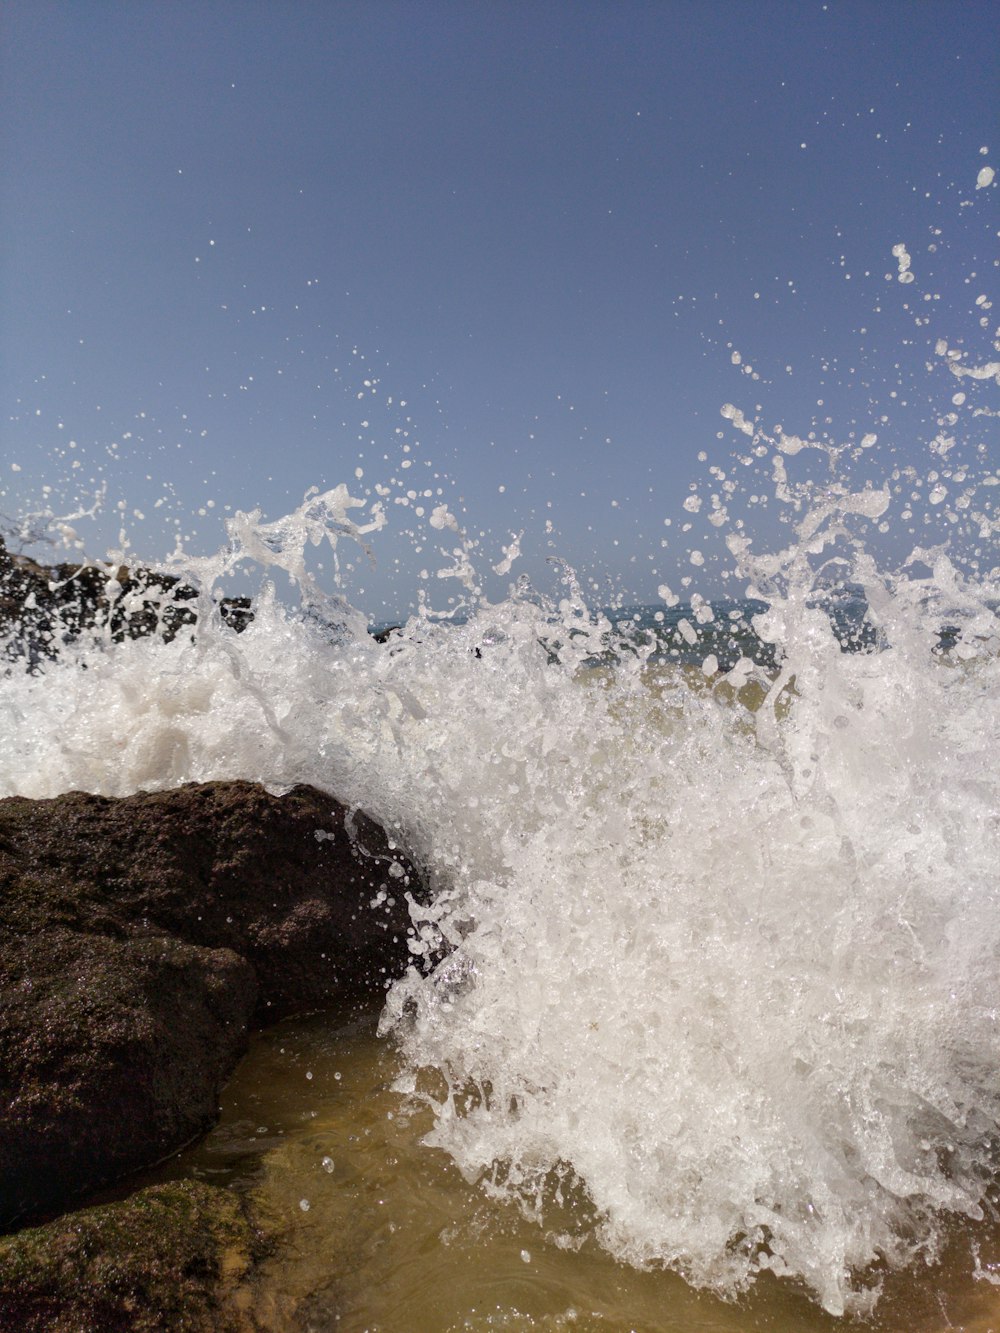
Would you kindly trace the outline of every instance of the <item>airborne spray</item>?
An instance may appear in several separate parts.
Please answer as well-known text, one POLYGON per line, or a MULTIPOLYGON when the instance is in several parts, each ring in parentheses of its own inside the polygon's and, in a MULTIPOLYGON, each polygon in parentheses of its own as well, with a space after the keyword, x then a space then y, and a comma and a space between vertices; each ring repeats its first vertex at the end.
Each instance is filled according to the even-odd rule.
MULTIPOLYGON (((979 438, 995 421, 1000 360, 972 356, 945 335, 932 341, 931 393, 944 399, 924 470, 899 466, 874 429, 849 440, 765 428, 752 409, 726 403, 727 441, 690 516, 708 526, 692 535, 687 586, 636 612, 590 606, 570 568, 555 566, 555 587, 540 592, 521 579, 496 603, 483 596, 478 571, 486 556, 437 497, 420 518, 425 561, 461 595, 460 613, 434 614, 434 583, 418 613, 381 643, 370 636, 336 564, 345 549, 377 548, 392 488, 335 487, 274 524, 244 513, 229 520, 227 549, 197 562, 178 551, 165 567, 198 595, 194 632, 117 642, 98 628, 71 637, 29 672, 15 660, 1 685, 7 732, 1 788, 37 797, 75 788, 112 794, 223 777, 256 778, 274 789, 308 781, 366 809, 400 835, 429 871, 435 898, 412 912, 414 969, 389 992, 380 1030, 401 1052, 398 1090, 433 1116, 428 1139, 488 1194, 516 1201, 558 1247, 596 1241, 628 1265, 669 1268, 727 1297, 746 1289, 763 1270, 798 1280, 829 1313, 869 1311, 879 1294, 871 1265, 901 1266, 937 1254, 948 1217, 982 1218, 991 1204, 1000 1127, 1000 885, 996 456, 979 438), (221 615, 215 585, 248 564, 264 573, 251 624, 238 636, 221 615), (726 543, 729 593, 713 599, 693 584, 708 540, 726 543), (765 494, 785 527, 770 550, 752 530, 753 503, 765 494), (335 558, 334 588, 324 591, 306 557, 324 544, 335 558), (275 593, 275 575, 299 589, 294 607, 275 593), (586 1201, 567 1222, 568 1195, 586 1201)), ((893 281, 912 290, 916 260, 897 243, 893 281)), ((517 536, 494 565, 516 574, 517 536)), ((988 338, 990 301, 980 295, 974 315, 988 338)))

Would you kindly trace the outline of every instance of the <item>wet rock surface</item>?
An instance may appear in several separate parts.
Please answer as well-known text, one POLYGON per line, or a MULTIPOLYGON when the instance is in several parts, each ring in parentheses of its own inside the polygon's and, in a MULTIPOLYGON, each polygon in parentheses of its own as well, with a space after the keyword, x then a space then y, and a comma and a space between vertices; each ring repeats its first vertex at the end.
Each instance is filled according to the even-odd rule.
POLYGON ((238 1194, 188 1180, 151 1187, 123 1201, 69 1214, 56 1221, 0 1240, 0 1333, 171 1333, 182 1328, 189 1333, 233 1333, 276 1328, 276 1322, 257 1307, 252 1282, 254 1266, 268 1251, 268 1235, 238 1194))
MULTIPOLYGON (((198 592, 175 576, 145 568, 112 567, 64 562, 45 566, 27 556, 11 553, 0 535, 0 636, 10 636, 2 654, 9 660, 23 661, 31 669, 58 655, 60 646, 92 630, 117 642, 156 634, 168 642, 186 627, 195 627, 198 619, 198 592)), ((224 597, 217 605, 223 622, 239 633, 254 619, 249 597, 224 597)))
POLYGON ((253 783, 224 781, 111 800, 78 792, 39 802, 16 797, 0 801, 0 1226, 63 1207, 78 1194, 159 1159, 209 1127, 215 1117, 220 1089, 245 1049, 248 1029, 294 1012, 329 1006, 364 1006, 408 965, 406 891, 419 891, 417 874, 375 823, 314 788, 299 786, 279 798, 253 783))

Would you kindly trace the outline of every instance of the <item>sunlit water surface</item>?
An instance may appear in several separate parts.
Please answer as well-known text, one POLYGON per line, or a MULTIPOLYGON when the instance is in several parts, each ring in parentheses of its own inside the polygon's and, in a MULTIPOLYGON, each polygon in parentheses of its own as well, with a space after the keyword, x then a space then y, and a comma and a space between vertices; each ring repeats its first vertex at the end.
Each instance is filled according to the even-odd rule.
MULTIPOLYGON (((845 1323, 822 1312, 803 1292, 773 1279, 760 1281, 752 1294, 729 1303, 696 1291, 669 1271, 640 1272, 616 1262, 591 1241, 574 1250, 524 1218, 517 1208, 487 1198, 463 1179, 444 1153, 420 1146, 429 1119, 411 1113, 391 1087, 400 1065, 390 1046, 374 1037, 374 1021, 348 1022, 331 1014, 290 1022, 259 1037, 225 1094, 222 1121, 204 1142, 174 1161, 156 1177, 193 1174, 212 1183, 249 1191, 279 1237, 277 1248, 256 1280, 251 1307, 274 1328, 293 1333, 456 1333, 460 1330, 571 1330, 583 1333, 831 1333, 845 1323)), ((1000 1226, 955 1227, 939 1263, 888 1277, 875 1316, 848 1326, 897 1333, 989 1332, 1000 1328, 1000 1292, 987 1282, 970 1279, 972 1244, 985 1264, 1000 1258, 1000 1226)), ((564 1229, 590 1223, 585 1199, 568 1199, 561 1220, 564 1229)))

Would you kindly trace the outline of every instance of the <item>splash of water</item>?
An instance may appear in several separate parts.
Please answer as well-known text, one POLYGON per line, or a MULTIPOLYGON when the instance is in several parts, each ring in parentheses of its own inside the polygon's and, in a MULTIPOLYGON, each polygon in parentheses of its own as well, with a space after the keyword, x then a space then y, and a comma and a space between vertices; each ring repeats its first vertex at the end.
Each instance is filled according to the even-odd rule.
MULTIPOLYGON (((382 644, 340 590, 325 594, 306 560, 317 543, 362 542, 385 518, 338 486, 270 525, 253 513, 229 521, 229 547, 210 561, 173 555, 170 570, 200 592, 197 633, 114 643, 99 631, 76 637, 36 675, 11 669, 1 683, 5 733, 0 790, 40 797, 75 787, 112 794, 222 777, 256 778, 274 789, 309 781, 367 809, 406 840, 436 888, 430 906, 412 906, 414 968, 389 993, 381 1027, 399 1043, 407 1068, 399 1088, 434 1111, 430 1140, 487 1190, 517 1199, 558 1245, 576 1245, 591 1232, 623 1262, 675 1268, 693 1282, 733 1296, 767 1269, 805 1284, 831 1313, 870 1309, 879 1287, 871 1266, 935 1256, 947 1214, 979 1219, 990 1205, 1000 1133, 1000 893, 998 579, 987 558, 995 546, 994 473, 948 472, 957 510, 978 522, 981 546, 966 564, 945 546, 917 545, 893 570, 873 555, 892 507, 907 521, 918 493, 939 510, 949 490, 940 474, 850 483, 850 466, 875 440, 840 447, 761 428, 730 404, 722 412, 764 465, 792 532, 784 549, 764 553, 715 498, 709 521, 727 535, 734 580, 750 599, 742 611, 694 594, 673 621, 690 649, 723 617, 751 616, 776 665, 749 651, 724 665, 713 650, 694 670, 675 665, 656 632, 631 636, 587 602, 568 568, 548 597, 521 581, 496 605, 480 594, 475 551, 444 504, 427 521, 455 542, 441 571, 468 594, 464 621, 420 612, 382 644), (217 583, 245 562, 295 581, 302 605, 290 609, 266 583, 240 636, 219 615, 217 583), (867 651, 845 652, 836 607, 847 597, 864 607, 867 651), (822 453, 820 480, 805 467, 822 453)), ((938 357, 969 388, 996 379, 995 363, 969 364, 943 344, 938 357)), ((495 568, 507 574, 520 551, 516 536, 495 568)), ((941 435, 931 449, 942 458, 955 443, 941 435)))
MULTIPOLYGON (((265 594, 241 637, 207 615, 195 637, 74 646, 39 677, 12 675, 3 683, 9 730, 4 788, 42 796, 75 787, 112 793, 222 776, 256 777, 275 787, 309 780, 369 809, 408 838, 439 889, 431 907, 413 908, 415 968, 389 995, 382 1027, 401 1043, 410 1071, 402 1086, 434 1107, 432 1142, 492 1190, 517 1196, 561 1244, 579 1243, 579 1231, 558 1221, 560 1193, 576 1184, 603 1243, 625 1262, 674 1267, 694 1282, 732 1295, 765 1268, 803 1280, 831 1312, 865 1307, 858 1275, 880 1258, 894 1266, 936 1251, 943 1212, 981 1216, 1000 1126, 998 812, 997 628, 986 585, 973 583, 942 553, 923 552, 893 578, 878 574, 857 531, 883 514, 886 493, 838 487, 812 499, 787 550, 757 557, 739 535, 730 541, 746 584, 769 604, 755 626, 783 655, 776 675, 744 659, 695 688, 683 670, 653 663, 655 643, 640 644, 610 671, 593 668, 611 624, 588 610, 570 576, 558 601, 519 590, 501 605, 482 604, 459 626, 419 616, 385 645, 373 641, 339 603, 322 606, 306 578, 306 615, 265 594), (882 650, 845 654, 816 586, 848 536, 847 577, 863 586, 882 650), (939 652, 943 612, 964 617, 957 651, 939 652), (733 694, 756 679, 763 703, 752 713, 733 694), (419 1073, 427 1067, 445 1075, 431 1090, 419 1073)), ((247 555, 299 575, 303 550, 321 534, 348 535, 346 491, 315 499, 275 526, 241 516, 216 571, 247 555)))

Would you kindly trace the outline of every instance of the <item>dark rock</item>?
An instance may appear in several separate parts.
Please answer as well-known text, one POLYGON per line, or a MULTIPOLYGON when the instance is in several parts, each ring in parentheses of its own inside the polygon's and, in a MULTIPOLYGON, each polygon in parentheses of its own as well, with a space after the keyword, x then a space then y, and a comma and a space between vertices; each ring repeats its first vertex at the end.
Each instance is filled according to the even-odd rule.
POLYGON ((369 632, 374 640, 382 645, 392 641, 393 636, 397 636, 402 632, 403 626, 399 624, 390 624, 388 625, 381 625, 372 627, 369 632))
POLYGON ((237 1194, 190 1181, 150 1187, 123 1201, 66 1215, 58 1221, 0 1240, 0 1333, 175 1333, 233 1333, 270 1326, 254 1317, 253 1275, 255 1264, 268 1253, 268 1237, 237 1194))
POLYGON ((363 1003, 408 966, 406 891, 419 888, 416 872, 372 821, 313 788, 299 787, 277 798, 256 784, 227 781, 114 800, 75 792, 46 802, 14 797, 0 801, 0 1225, 61 1205, 67 1198, 163 1156, 206 1128, 215 1117, 220 1086, 244 1051, 248 1026, 311 1008, 363 1003))
POLYGON ((214 1123, 221 1088, 243 1052, 257 990, 250 965, 230 951, 199 949, 166 935, 119 939, 60 928, 40 930, 2 966, 0 1040, 0 1223, 63 1203, 69 1195, 159 1159, 214 1123))
POLYGON ((246 596, 233 596, 222 598, 219 604, 220 614, 224 623, 238 633, 242 633, 254 619, 251 599, 246 596))
MULTIPOLYGON (((136 568, 64 563, 45 566, 24 555, 11 554, 0 534, 0 656, 36 671, 43 662, 57 657, 60 647, 92 631, 115 642, 158 634, 169 643, 184 629, 198 626, 198 590, 175 576, 142 567, 136 568)), ((215 602, 222 624, 241 634, 255 618, 251 598, 242 595, 221 597, 215 602)), ((375 641, 384 643, 401 628, 396 625, 371 630, 375 641)))
MULTIPOLYGON (((107 635, 114 642, 157 634, 169 642, 184 628, 197 625, 197 590, 174 576, 145 568, 101 567, 91 564, 61 563, 46 567, 23 555, 12 555, 0 536, 0 636, 9 636, 5 651, 8 660, 24 659, 30 669, 57 654, 61 645, 91 631, 107 635)), ((239 633, 254 619, 249 597, 232 597, 219 600, 221 621, 239 633)))

